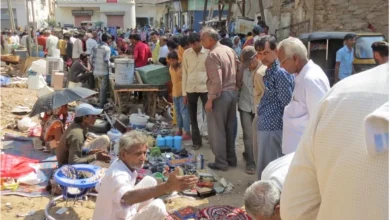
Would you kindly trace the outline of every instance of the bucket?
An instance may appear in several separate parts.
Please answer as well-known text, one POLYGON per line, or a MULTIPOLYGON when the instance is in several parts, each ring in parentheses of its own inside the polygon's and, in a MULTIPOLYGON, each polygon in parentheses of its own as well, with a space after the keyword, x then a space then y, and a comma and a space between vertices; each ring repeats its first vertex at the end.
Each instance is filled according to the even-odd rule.
POLYGON ((166 146, 171 147, 169 148, 173 148, 174 144, 173 143, 173 137, 171 136, 166 136, 165 138, 166 142, 166 146))
POLYGON ((143 114, 135 113, 130 115, 130 124, 132 128, 145 128, 147 124, 149 117, 149 116, 143 114))
POLYGON ((166 145, 166 143, 165 138, 160 135, 158 135, 156 139, 156 145, 159 147, 165 147, 166 145))
POLYGON ((134 78, 134 60, 132 59, 120 58, 122 59, 116 59, 115 62, 115 83, 119 85, 128 85, 133 84, 134 78))
POLYGON ((182 136, 174 136, 173 141, 174 139, 174 149, 178 151, 180 151, 182 148, 182 136))
POLYGON ((32 71, 28 71, 28 89, 32 89, 37 90, 42 88, 46 85, 47 85, 45 80, 43 76, 42 75, 32 71))
POLYGON ((107 136, 108 136, 111 142, 119 142, 120 136, 121 138, 122 133, 116 129, 113 128, 111 129, 107 132, 107 136))

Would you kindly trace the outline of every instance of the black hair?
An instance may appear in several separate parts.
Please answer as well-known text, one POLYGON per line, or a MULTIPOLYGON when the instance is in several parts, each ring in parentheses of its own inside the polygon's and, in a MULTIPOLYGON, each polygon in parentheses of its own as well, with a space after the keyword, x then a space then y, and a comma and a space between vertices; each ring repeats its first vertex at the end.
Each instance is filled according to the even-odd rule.
POLYGON ((173 39, 171 39, 167 41, 167 46, 168 48, 177 49, 178 47, 178 43, 174 41, 176 40, 173 39))
POLYGON ((108 36, 107 34, 103 34, 101 38, 103 42, 107 42, 109 37, 108 36))
POLYGON ((225 38, 227 34, 226 31, 223 30, 219 32, 221 38, 225 38))
POLYGON ((83 60, 89 56, 85 53, 81 53, 80 56, 80 60, 83 60))
POLYGON ((80 116, 82 117, 75 117, 74 120, 75 123, 82 123, 83 121, 84 116, 80 116))
POLYGON ((261 16, 257 16, 258 21, 259 20, 262 20, 262 17, 261 16))
POLYGON ((176 51, 170 51, 167 56, 168 59, 173 59, 178 60, 178 55, 176 51))
POLYGON ((252 36, 252 32, 248 32, 246 36, 252 36))
POLYGON ((132 36, 131 34, 129 38, 134 40, 139 41, 141 40, 141 38, 139 34, 132 34, 132 36))
POLYGON ((115 36, 111 36, 111 38, 114 42, 115 40, 115 36))
POLYGON ((150 36, 151 34, 151 36, 155 35, 159 36, 160 34, 156 31, 152 31, 154 32, 151 32, 150 36))
POLYGON ((182 36, 179 40, 179 45, 183 48, 189 45, 189 43, 188 36, 182 36))
POLYGON ((354 34, 346 34, 344 38, 344 40, 348 40, 353 39, 356 37, 354 34))
POLYGON ((254 27, 252 31, 254 35, 259 35, 260 34, 260 30, 256 27, 255 28, 254 27))
POLYGON ((190 44, 197 43, 195 42, 200 42, 200 35, 198 33, 194 33, 194 32, 190 34, 189 35, 188 40, 190 44))
POLYGON ((181 29, 179 27, 177 30, 178 33, 181 33, 181 29))
POLYGON ((65 34, 64 37, 65 40, 70 40, 70 35, 69 34, 65 34))
POLYGON ((371 47, 374 52, 378 52, 379 53, 381 57, 388 57, 389 53, 388 48, 389 50, 389 46, 387 42, 383 41, 377 41, 379 42, 374 42, 371 46, 371 47))
POLYGON ((261 51, 265 49, 266 42, 268 42, 271 50, 275 50, 277 46, 277 42, 275 37, 271 35, 267 35, 255 41, 254 46, 257 51, 261 51))
POLYGON ((223 45, 227 46, 231 48, 233 48, 233 43, 231 39, 227 38, 224 38, 219 41, 222 45, 223 45))

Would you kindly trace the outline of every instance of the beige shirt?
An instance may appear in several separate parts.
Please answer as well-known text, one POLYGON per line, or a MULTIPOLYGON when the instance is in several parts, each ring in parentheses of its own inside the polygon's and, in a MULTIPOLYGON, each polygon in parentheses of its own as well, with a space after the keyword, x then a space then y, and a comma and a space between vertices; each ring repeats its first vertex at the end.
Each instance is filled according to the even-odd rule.
POLYGON ((265 87, 263 77, 265 76, 265 72, 267 68, 267 66, 260 64, 260 66, 255 70, 254 77, 254 94, 253 92, 254 98, 254 103, 256 111, 255 111, 257 115, 257 107, 260 102, 260 101, 263 96, 265 89, 265 87))
POLYGON ((80 54, 84 52, 83 49, 83 45, 81 40, 80 39, 76 39, 73 45, 72 56, 73 59, 77 59, 80 58, 80 54))
POLYGON ((212 100, 219 97, 222 91, 236 91, 236 75, 238 67, 240 63, 233 49, 223 45, 218 42, 210 51, 206 59, 207 82, 208 98, 212 100))
POLYGON ((207 77, 205 61, 209 52, 210 51, 202 47, 201 51, 197 54, 192 48, 190 48, 184 51, 182 63, 182 96, 186 96, 187 92, 190 93, 207 93, 207 89, 206 85, 207 77))
POLYGON ((374 156, 368 153, 371 147, 366 141, 379 137, 384 139, 375 147, 383 149, 381 145, 388 145, 388 131, 388 121, 385 129, 370 135, 366 134, 367 125, 364 120, 389 100, 389 64, 387 63, 358 74, 350 76, 336 84, 323 98, 309 123, 299 144, 283 186, 281 197, 281 219, 286 220, 324 220, 389 219, 389 151, 381 152, 374 156))

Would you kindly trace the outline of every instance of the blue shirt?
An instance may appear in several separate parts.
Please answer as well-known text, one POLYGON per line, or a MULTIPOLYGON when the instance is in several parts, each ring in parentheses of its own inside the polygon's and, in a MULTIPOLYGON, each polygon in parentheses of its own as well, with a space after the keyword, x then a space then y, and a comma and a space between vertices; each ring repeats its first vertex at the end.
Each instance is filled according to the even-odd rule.
POLYGON ((281 68, 278 60, 276 60, 271 67, 267 68, 265 75, 263 78, 264 82, 265 88, 264 94, 258 106, 257 112, 259 118, 257 124, 257 129, 261 131, 275 131, 283 129, 283 115, 284 109, 290 102, 292 98, 292 94, 294 87, 294 76, 282 68, 281 68))
POLYGON ((353 71, 354 51, 352 48, 351 50, 346 46, 343 47, 337 51, 336 56, 336 62, 340 62, 339 71, 339 76, 338 76, 340 80, 345 78, 351 75, 353 71))

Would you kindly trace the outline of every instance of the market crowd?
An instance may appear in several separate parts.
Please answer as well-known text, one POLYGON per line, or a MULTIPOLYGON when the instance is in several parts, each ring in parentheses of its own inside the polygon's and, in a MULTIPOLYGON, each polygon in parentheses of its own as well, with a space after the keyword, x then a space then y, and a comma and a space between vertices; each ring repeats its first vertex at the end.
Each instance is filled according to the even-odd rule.
MULTIPOLYGON (((106 29, 53 36, 50 31, 43 31, 38 38, 38 43, 50 57, 54 48, 59 48, 63 57, 69 64, 68 78, 71 86, 83 86, 92 78, 100 89, 99 105, 102 109, 107 101, 109 68, 113 57, 122 54, 132 55, 136 68, 153 63, 167 66, 171 75, 170 94, 176 111, 177 123, 176 135, 182 135, 184 139, 192 139, 194 151, 202 148, 202 132, 198 124, 199 115, 206 115, 208 139, 216 160, 206 165, 211 169, 225 171, 237 166, 236 141, 238 127, 242 126, 244 146, 243 158, 246 162, 245 173, 257 175, 258 180, 246 190, 245 197, 246 211, 256 219, 384 219, 389 216, 382 210, 388 210, 388 171, 388 148, 382 151, 372 136, 388 132, 388 128, 381 125, 388 123, 388 43, 376 41, 372 46, 375 60, 381 65, 371 70, 353 76, 353 47, 356 38, 352 33, 345 36, 345 46, 337 52, 335 75, 339 81, 331 90, 328 77, 318 65, 308 58, 307 48, 298 38, 290 37, 278 42, 275 36, 268 34, 268 27, 260 20, 250 33, 231 36, 226 32, 207 27, 197 33, 193 30, 176 28, 172 33, 161 30, 145 29, 128 30, 122 33, 111 32, 106 29), (242 122, 238 125, 237 112, 242 122)), ((142 168, 147 150, 145 138, 142 133, 134 131, 123 136, 120 141, 120 160, 114 162, 101 182, 94 219, 127 219, 131 216, 141 219, 159 219, 167 213, 163 201, 152 199, 170 192, 184 189, 196 183, 196 176, 177 177, 175 170, 164 185, 159 185, 151 178, 146 178, 135 186, 136 169, 142 168), (130 205, 130 209, 123 209, 123 205, 130 205)), ((62 164, 108 160, 98 149, 105 148, 107 144, 104 138, 90 150, 89 156, 80 159, 84 139, 82 133, 102 111, 84 103, 76 109, 76 123, 69 127, 62 137, 58 147, 62 164), (77 149, 70 151, 72 143, 77 143, 77 149)), ((6 33, 12 44, 15 40, 14 33, 6 33)))

